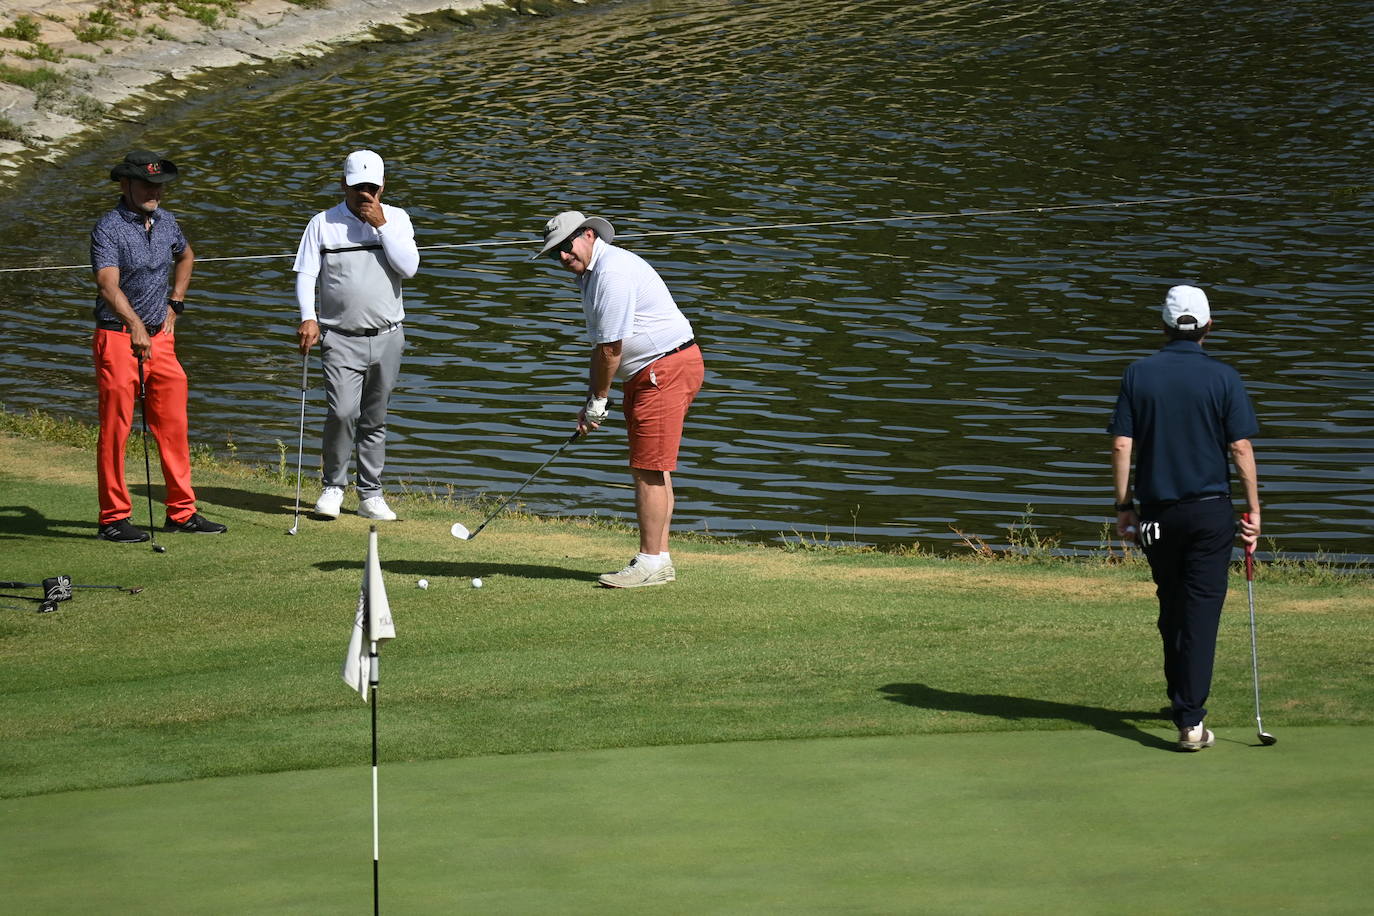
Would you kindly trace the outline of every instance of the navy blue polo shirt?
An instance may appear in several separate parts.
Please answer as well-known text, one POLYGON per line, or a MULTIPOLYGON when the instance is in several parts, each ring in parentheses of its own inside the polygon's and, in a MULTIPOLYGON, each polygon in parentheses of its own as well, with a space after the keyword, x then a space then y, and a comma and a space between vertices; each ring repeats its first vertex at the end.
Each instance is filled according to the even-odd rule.
POLYGON ((1125 370, 1108 434, 1133 438, 1135 454, 1135 495, 1142 504, 1173 502, 1181 500, 1230 495, 1230 443, 1254 437, 1258 432, 1257 419, 1241 378, 1233 368, 1207 355, 1199 343, 1176 339, 1154 354, 1133 363, 1125 370))
MULTIPOLYGON (((154 211, 152 228, 145 230, 143 213, 127 208, 122 198, 117 207, 103 215, 92 230, 90 244, 92 270, 97 271, 106 267, 117 267, 120 272, 119 286, 142 322, 150 328, 165 322, 170 286, 171 267, 175 259, 188 245, 172 213, 159 207, 154 211)), ((101 298, 97 297, 96 316, 98 320, 120 320, 101 298)))

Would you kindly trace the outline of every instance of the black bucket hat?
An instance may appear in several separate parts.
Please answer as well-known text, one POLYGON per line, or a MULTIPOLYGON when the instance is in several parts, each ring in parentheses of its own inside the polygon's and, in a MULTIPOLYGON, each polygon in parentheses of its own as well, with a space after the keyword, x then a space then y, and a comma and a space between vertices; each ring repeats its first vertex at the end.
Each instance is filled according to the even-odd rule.
POLYGON ((110 179, 117 181, 124 178, 137 179, 156 184, 166 183, 178 177, 177 167, 172 161, 162 158, 155 153, 142 149, 130 151, 122 161, 110 170, 110 179))

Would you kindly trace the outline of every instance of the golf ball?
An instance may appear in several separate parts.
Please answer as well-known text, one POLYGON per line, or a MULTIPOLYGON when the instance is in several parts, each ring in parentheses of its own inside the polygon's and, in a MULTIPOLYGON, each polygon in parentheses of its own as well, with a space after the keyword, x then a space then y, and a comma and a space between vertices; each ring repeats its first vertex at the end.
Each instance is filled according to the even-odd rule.
POLYGON ((417 581, 417 587, 421 589, 426 589, 429 587, 429 583, 427 579, 422 578, 417 581))
POLYGON ((481 578, 473 578, 471 582, 473 588, 483 588, 483 582, 481 578))

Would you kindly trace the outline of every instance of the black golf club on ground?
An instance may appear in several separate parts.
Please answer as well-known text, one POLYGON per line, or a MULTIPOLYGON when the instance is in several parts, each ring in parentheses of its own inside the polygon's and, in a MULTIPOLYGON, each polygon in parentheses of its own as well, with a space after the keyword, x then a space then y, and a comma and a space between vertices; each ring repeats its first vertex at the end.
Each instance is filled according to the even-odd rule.
POLYGON ((298 438, 298 453, 295 507, 292 527, 286 533, 293 536, 298 533, 302 472, 303 442, 304 425, 308 384, 308 369, 309 353, 303 354, 300 393, 300 426, 298 438))
MULTIPOLYGON (((1255 705, 1255 714, 1258 738, 1262 745, 1270 746, 1278 742, 1276 737, 1264 731, 1262 724, 1260 698, 1260 685, 1257 650, 1254 590, 1254 544, 1247 544, 1245 548, 1245 562, 1249 611, 1250 635, 1252 654, 1252 665, 1255 705)), ((1248 520, 1248 512, 1244 517, 1248 520)))
POLYGON ((148 438, 149 431, 147 416, 144 363, 144 356, 138 356, 140 413, 144 455, 145 459, 145 480, 148 504, 149 524, 149 535, 153 552, 166 553, 166 547, 157 544, 154 523, 153 503, 151 489, 151 475, 148 438))
POLYGON ((463 540, 470 540, 475 538, 506 506, 521 491, 570 444, 580 437, 580 432, 574 432, 523 482, 503 500, 493 512, 474 530, 470 532, 462 523, 454 523, 449 532, 456 538, 463 540))
MULTIPOLYGON (((72 589, 106 589, 124 591, 132 595, 141 593, 145 587, 127 587, 119 585, 98 585, 69 583, 68 587, 72 589)), ((45 597, 51 597, 48 586, 44 583, 31 583, 16 581, 0 581, 0 588, 45 588, 45 597)))

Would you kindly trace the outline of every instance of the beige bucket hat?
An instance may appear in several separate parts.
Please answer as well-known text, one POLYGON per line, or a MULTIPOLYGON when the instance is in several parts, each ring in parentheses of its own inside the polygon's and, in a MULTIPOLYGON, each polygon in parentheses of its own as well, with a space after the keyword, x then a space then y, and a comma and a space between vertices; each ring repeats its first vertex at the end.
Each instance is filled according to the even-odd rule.
POLYGON ((608 243, 613 242, 615 231, 610 222, 600 217, 588 217, 576 209, 559 213, 547 222, 544 231, 544 244, 538 253, 531 258, 532 260, 540 258, 559 245, 576 232, 589 227, 594 229, 600 237, 608 243))

